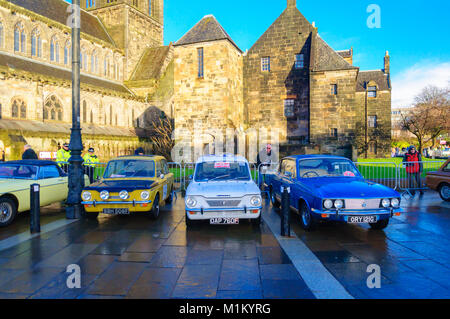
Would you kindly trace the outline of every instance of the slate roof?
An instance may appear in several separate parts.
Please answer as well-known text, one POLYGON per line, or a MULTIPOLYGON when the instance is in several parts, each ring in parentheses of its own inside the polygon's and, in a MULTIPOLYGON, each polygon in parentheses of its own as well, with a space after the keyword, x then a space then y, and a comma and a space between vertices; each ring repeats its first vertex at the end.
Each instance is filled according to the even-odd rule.
POLYGON ((164 61, 169 53, 170 46, 163 46, 161 47, 149 48, 144 52, 142 57, 132 74, 129 81, 141 81, 151 79, 158 79, 160 76, 164 65, 164 61))
POLYGON ((174 46, 191 44, 203 42, 207 42, 219 40, 229 40, 241 53, 242 51, 235 43, 231 38, 213 15, 208 15, 204 17, 191 29, 179 40, 174 44, 174 46))
POLYGON ((336 51, 340 56, 344 58, 348 58, 352 57, 352 49, 348 49, 350 50, 344 50, 336 51))
POLYGON ((313 60, 312 71, 331 71, 336 70, 355 69, 359 69, 350 64, 339 54, 334 50, 318 35, 316 35, 315 40, 315 44, 313 60))
MULTIPOLYGON (((70 13, 67 12, 68 3, 62 0, 6 0, 9 2, 40 15, 60 23, 66 25, 70 13)), ((97 17, 81 9, 81 32, 87 34, 111 44, 115 46, 114 41, 111 39, 103 25, 97 17)))
POLYGON ((357 84, 356 91, 359 92, 364 92, 366 89, 366 83, 373 81, 378 85, 378 90, 383 91, 391 89, 390 85, 390 81, 389 76, 382 71, 380 70, 376 70, 374 71, 360 71, 357 78, 357 84))
MULTIPOLYGON (((34 74, 34 75, 59 79, 71 83, 71 70, 54 67, 50 65, 41 63, 37 61, 28 60, 17 56, 8 55, 0 52, 0 67, 6 67, 12 71, 17 70, 28 72, 34 74)), ((124 85, 108 81, 82 74, 81 77, 81 84, 84 84, 90 87, 102 89, 110 90, 127 95, 134 96, 124 85)))

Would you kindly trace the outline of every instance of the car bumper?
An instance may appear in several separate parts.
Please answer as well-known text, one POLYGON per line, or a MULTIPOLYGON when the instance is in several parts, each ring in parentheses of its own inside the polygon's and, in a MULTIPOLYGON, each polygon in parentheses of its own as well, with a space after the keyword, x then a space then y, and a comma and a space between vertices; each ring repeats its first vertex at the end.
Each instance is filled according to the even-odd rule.
POLYGON ((86 212, 102 212, 106 208, 128 208, 130 212, 146 212, 152 209, 152 200, 147 200, 145 201, 84 201, 81 203, 84 207, 86 212))
POLYGON ((327 211, 323 210, 313 209, 311 211, 316 219, 328 220, 339 221, 347 221, 348 216, 378 216, 378 220, 382 220, 391 218, 396 214, 402 213, 404 211, 400 208, 392 208, 390 209, 379 209, 357 210, 349 210, 327 211))
POLYGON ((208 220, 212 218, 228 218, 251 219, 256 219, 260 217, 262 207, 255 207, 245 208, 241 207, 235 208, 202 208, 190 209, 186 207, 185 212, 186 210, 187 217, 191 220, 208 220))

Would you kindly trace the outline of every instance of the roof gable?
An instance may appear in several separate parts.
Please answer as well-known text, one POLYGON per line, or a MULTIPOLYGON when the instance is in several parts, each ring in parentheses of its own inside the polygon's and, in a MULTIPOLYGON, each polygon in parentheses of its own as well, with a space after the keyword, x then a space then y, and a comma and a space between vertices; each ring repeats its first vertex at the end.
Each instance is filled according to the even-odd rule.
POLYGON ((241 53, 242 51, 235 43, 224 29, 213 15, 208 15, 204 17, 192 28, 179 40, 174 44, 175 46, 206 42, 221 40, 229 40, 241 53))
POLYGON ((349 69, 358 69, 347 62, 339 53, 334 50, 317 34, 315 37, 314 49, 313 56, 312 71, 329 71, 349 69))
POLYGON ((129 81, 141 81, 151 79, 158 79, 161 75, 164 66, 164 62, 168 55, 170 50, 170 46, 164 46, 160 47, 149 48, 144 52, 131 77, 129 81))

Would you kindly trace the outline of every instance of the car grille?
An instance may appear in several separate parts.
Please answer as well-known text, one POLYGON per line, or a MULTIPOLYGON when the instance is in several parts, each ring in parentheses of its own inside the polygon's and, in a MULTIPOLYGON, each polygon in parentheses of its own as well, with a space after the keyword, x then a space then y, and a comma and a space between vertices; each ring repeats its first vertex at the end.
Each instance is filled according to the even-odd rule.
POLYGON ((345 202, 345 209, 377 209, 380 207, 380 203, 381 199, 346 199, 345 202))
POLYGON ((207 200, 207 204, 211 207, 238 207, 241 202, 241 200, 207 200))

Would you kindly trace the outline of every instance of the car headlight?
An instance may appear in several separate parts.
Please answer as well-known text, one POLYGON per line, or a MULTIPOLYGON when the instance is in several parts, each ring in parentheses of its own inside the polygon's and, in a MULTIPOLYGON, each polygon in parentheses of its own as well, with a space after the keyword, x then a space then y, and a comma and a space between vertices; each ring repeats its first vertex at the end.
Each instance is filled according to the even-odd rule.
POLYGON ((190 196, 189 195, 186 199, 186 205, 188 208, 192 208, 196 206, 197 202, 195 198, 190 196))
POLYGON ((105 190, 104 190, 100 192, 100 198, 103 200, 107 200, 109 197, 109 192, 105 190))
POLYGON ((336 209, 340 209, 344 207, 344 202, 341 200, 335 200, 334 202, 334 206, 336 209))
POLYGON ((129 198, 129 195, 127 191, 126 190, 122 190, 119 194, 119 197, 123 200, 125 200, 129 198))
POLYGON ((382 207, 386 208, 390 207, 391 202, 390 201, 389 199, 383 199, 381 203, 382 207))
POLYGON ((400 205, 400 200, 398 198, 395 198, 391 199, 391 206, 395 208, 398 208, 400 205))
POLYGON ((92 196, 90 192, 86 191, 82 193, 82 198, 84 201, 88 201, 91 200, 92 196))
POLYGON ((141 198, 144 200, 148 200, 150 195, 151 194, 147 191, 142 191, 141 194, 141 198))
POLYGON ((262 202, 261 196, 253 196, 250 200, 251 205, 254 206, 260 206, 262 202))
POLYGON ((333 206, 333 201, 329 199, 328 199, 324 201, 323 204, 324 208, 329 209, 331 209, 333 206))

